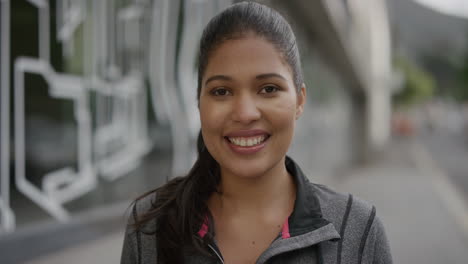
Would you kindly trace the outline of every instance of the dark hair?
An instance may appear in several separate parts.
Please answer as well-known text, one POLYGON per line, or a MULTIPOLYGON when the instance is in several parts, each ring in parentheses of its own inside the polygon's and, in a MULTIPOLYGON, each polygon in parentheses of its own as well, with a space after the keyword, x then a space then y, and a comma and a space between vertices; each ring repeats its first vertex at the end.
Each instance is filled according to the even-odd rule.
MULTIPOLYGON (((187 247, 196 251, 208 254, 203 240, 196 235, 205 218, 210 215, 207 205, 207 201, 212 193, 217 191, 220 180, 220 170, 218 164, 206 148, 200 132, 197 143, 198 157, 188 175, 171 180, 163 186, 143 195, 135 201, 155 193, 151 209, 136 219, 135 226, 138 231, 149 221, 156 220, 156 242, 158 258, 158 263, 183 263, 181 249, 187 247)), ((245 37, 251 34, 264 38, 274 45, 290 67, 293 74, 293 80, 297 90, 302 86, 303 80, 299 52, 294 34, 288 23, 280 14, 268 7, 252 2, 242 2, 231 6, 213 18, 205 28, 200 42, 198 74, 198 98, 200 94, 203 75, 209 60, 211 53, 225 41, 245 37)))

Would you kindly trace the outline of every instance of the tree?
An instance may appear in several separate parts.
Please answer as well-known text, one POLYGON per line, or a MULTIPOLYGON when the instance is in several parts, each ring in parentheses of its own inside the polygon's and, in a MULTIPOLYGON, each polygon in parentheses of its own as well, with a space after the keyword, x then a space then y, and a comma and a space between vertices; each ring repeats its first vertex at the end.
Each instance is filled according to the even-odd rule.
POLYGON ((455 87, 453 92, 456 100, 462 102, 468 102, 468 52, 464 61, 459 71, 459 76, 460 84, 455 87))
POLYGON ((404 85, 403 89, 398 92, 393 96, 393 100, 396 105, 401 106, 406 106, 421 102, 430 98, 433 94, 435 90, 435 82, 432 76, 421 68, 411 62, 407 59, 403 57, 397 57, 394 62, 395 67, 402 72, 405 79, 404 85))

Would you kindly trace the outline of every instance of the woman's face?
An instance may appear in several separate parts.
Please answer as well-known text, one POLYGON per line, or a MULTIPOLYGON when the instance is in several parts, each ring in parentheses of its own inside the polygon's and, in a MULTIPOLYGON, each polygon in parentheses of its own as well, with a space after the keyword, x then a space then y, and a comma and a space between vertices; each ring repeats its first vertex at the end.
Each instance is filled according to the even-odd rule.
POLYGON ((284 165, 284 158, 289 147, 294 133, 295 121, 302 114, 305 97, 305 87, 301 88, 300 92, 296 92, 290 68, 273 45, 261 37, 250 36, 244 38, 226 41, 211 53, 202 81, 200 97, 200 116, 203 139, 208 150, 221 167, 222 174, 230 174, 242 177, 250 177, 261 176, 273 169, 284 165))

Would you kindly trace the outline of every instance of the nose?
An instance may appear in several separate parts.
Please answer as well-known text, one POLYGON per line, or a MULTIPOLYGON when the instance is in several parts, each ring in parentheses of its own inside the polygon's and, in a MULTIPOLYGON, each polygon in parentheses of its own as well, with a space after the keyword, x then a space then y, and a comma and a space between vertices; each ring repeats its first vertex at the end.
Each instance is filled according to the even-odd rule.
POLYGON ((251 95, 247 95, 243 94, 245 95, 240 95, 236 98, 235 98, 232 110, 232 120, 244 124, 249 124, 254 121, 259 120, 261 116, 261 113, 256 101, 251 95))

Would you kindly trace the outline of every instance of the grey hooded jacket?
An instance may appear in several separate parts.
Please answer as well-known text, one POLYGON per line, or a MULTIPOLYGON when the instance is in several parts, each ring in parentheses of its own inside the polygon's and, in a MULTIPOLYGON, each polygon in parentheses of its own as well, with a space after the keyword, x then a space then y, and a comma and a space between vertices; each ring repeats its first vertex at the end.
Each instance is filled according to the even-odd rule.
MULTIPOLYGON (((298 264, 305 263, 310 264, 314 263, 327 264, 341 263, 346 264, 391 264, 392 260, 389 246, 382 223, 376 215, 375 207, 351 195, 346 195, 335 192, 322 185, 310 183, 300 169, 291 159, 287 157, 286 166, 289 172, 295 179, 297 190, 296 199, 293 213, 288 217, 289 232, 287 236, 280 234, 260 256, 255 264, 273 264, 277 263, 286 264, 291 263, 298 264)), ((150 208, 152 196, 148 196, 142 200, 138 201, 132 210, 125 236, 121 259, 121 264, 138 264, 157 263, 156 240, 154 235, 145 234, 144 230, 134 230, 130 224, 134 222, 134 217, 150 208)), ((211 242, 207 246, 212 253, 212 257, 187 253, 184 255, 185 263, 191 264, 214 263, 223 263, 222 256, 215 243, 211 242)), ((145 228, 154 230, 155 223, 150 221, 145 228)), ((213 234, 213 230, 204 230, 208 235, 213 234)))

